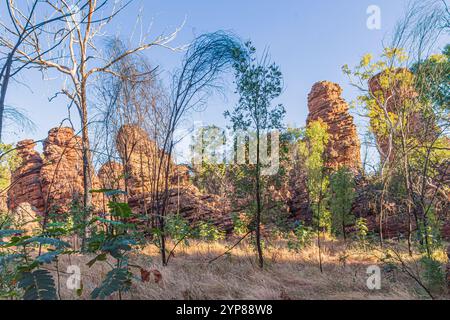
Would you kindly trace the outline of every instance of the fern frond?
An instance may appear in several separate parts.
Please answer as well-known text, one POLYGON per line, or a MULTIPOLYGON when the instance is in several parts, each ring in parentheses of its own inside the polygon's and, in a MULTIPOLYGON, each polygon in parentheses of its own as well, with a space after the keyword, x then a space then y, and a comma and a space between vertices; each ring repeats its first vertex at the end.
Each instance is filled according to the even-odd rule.
POLYGON ((91 295, 91 299, 104 299, 112 295, 113 293, 121 291, 121 292, 128 291, 131 285, 130 274, 128 270, 123 268, 116 268, 107 273, 106 277, 99 288, 94 289, 91 295))
POLYGON ((23 273, 21 278, 19 282, 19 288, 25 290, 23 298, 25 300, 56 300, 56 290, 54 280, 52 276, 49 271, 45 270, 36 270, 32 272, 27 272, 23 273))

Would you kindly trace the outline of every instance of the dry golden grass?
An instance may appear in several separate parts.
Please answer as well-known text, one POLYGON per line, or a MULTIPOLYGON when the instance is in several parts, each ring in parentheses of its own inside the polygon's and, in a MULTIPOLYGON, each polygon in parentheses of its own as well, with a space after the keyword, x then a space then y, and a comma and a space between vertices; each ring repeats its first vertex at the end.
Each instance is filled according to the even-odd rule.
MULTIPOLYGON (((146 283, 139 281, 140 276, 138 268, 135 270, 137 280, 133 282, 132 290, 121 297, 125 299, 163 299, 192 299, 196 300, 211 299, 230 299, 234 300, 249 299, 290 299, 294 300, 325 299, 423 299, 427 297, 413 280, 400 271, 382 272, 382 290, 372 291, 366 287, 368 265, 381 265, 379 252, 375 251, 365 252, 359 249, 350 249, 341 242, 329 240, 325 243, 323 253, 324 273, 320 272, 318 264, 318 250, 316 246, 312 246, 299 253, 288 251, 285 245, 274 245, 265 251, 266 267, 261 271, 257 266, 254 252, 251 246, 244 244, 237 247, 229 254, 211 264, 208 262, 227 250, 229 243, 211 243, 192 241, 189 246, 179 246, 167 267, 162 267, 156 247, 147 247, 131 257, 131 262, 148 270, 160 270, 163 279, 158 283, 151 281, 146 283)), ((64 271, 68 265, 80 265, 84 290, 81 299, 88 299, 90 293, 102 280, 110 269, 107 264, 100 262, 89 269, 85 264, 93 257, 79 256, 63 257, 58 267, 64 271)), ((63 299, 78 299, 75 293, 66 289, 65 283, 66 275, 61 274, 61 295, 63 299)), ((119 298, 115 296, 110 299, 119 298)))

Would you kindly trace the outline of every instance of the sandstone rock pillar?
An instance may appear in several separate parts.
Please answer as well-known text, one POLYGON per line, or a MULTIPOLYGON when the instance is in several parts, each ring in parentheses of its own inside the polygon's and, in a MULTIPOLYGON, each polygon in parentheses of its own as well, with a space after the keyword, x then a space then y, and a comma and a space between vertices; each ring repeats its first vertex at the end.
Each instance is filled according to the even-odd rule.
POLYGON ((345 165, 355 173, 361 169, 360 143, 353 117, 349 113, 349 106, 341 96, 342 90, 338 84, 326 81, 315 83, 308 97, 308 103, 309 113, 307 123, 322 119, 328 126, 328 131, 330 139, 327 149, 327 166, 332 169, 336 170, 345 165))

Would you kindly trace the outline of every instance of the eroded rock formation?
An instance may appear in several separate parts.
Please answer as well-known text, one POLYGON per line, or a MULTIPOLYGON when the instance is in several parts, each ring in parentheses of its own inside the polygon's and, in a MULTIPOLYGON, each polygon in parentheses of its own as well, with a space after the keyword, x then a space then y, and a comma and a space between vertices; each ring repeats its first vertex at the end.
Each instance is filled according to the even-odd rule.
POLYGON ((38 152, 34 150, 36 145, 33 140, 24 140, 17 143, 17 153, 21 163, 19 167, 13 172, 11 179, 11 186, 8 191, 8 208, 14 211, 26 206, 32 208, 32 210, 39 214, 43 214, 45 211, 45 204, 42 191, 41 182, 41 171, 43 164, 43 160, 38 152))
POLYGON ((307 123, 321 119, 328 125, 328 130, 330 138, 327 150, 327 166, 335 170, 343 166, 345 166, 355 172, 361 169, 360 143, 356 128, 353 121, 353 117, 349 113, 349 106, 341 96, 342 90, 338 84, 326 81, 316 83, 313 87, 308 97, 308 103, 309 113, 307 123))
MULTIPOLYGON (((163 197, 162 192, 165 181, 164 165, 161 169, 160 186, 156 188, 155 179, 160 159, 163 155, 161 150, 142 128, 132 125, 125 125, 120 129, 116 138, 116 146, 124 164, 126 178, 126 188, 129 198, 129 203, 135 213, 151 212, 155 207, 155 192, 159 190, 159 197, 163 197)), ((180 214, 192 223, 200 221, 210 221, 229 231, 231 226, 230 206, 225 204, 225 200, 216 196, 203 194, 190 183, 190 171, 187 166, 176 165, 171 160, 168 180, 170 187, 168 198, 168 206, 166 214, 180 214)), ((101 181, 104 173, 110 171, 106 168, 98 173, 101 181)))
MULTIPOLYGON (((429 119, 425 119, 422 112, 412 108, 418 105, 417 100, 418 94, 414 87, 414 76, 410 70, 403 68, 399 68, 392 71, 386 71, 378 74, 369 80, 369 87, 371 95, 375 100, 375 104, 371 113, 371 128, 375 135, 382 159, 394 164, 404 158, 396 154, 403 148, 401 144, 403 133, 409 141, 412 137, 418 141, 435 141, 438 136, 436 124, 429 119), (394 129, 390 129, 385 113, 388 113, 394 129), (401 119, 402 128, 397 124, 401 119)), ((443 186, 448 185, 447 172, 448 167, 444 162, 441 168, 436 168, 438 173, 434 178, 440 183, 434 183, 424 186, 426 198, 433 199, 435 211, 442 225, 442 234, 445 239, 450 239, 450 221, 448 215, 448 201, 450 194, 437 193, 436 185, 443 186)), ((408 217, 403 214, 406 210, 404 202, 392 199, 390 204, 385 198, 385 215, 383 219, 383 233, 388 237, 394 237, 403 236, 408 233, 408 217)), ((365 204, 379 202, 374 199, 375 193, 364 186, 359 188, 359 198, 356 202, 355 212, 364 217, 369 217, 370 228, 378 232, 381 208, 363 208, 365 204)), ((413 230, 417 229, 414 219, 411 224, 413 230)))
POLYGON ((126 191, 126 188, 124 180, 124 170, 123 165, 117 162, 113 161, 109 161, 101 166, 97 174, 99 182, 101 189, 121 190, 126 191))
MULTIPOLYGON (((194 185, 182 185, 184 186, 174 187, 170 189, 168 199, 168 205, 166 214, 179 214, 189 221, 193 225, 201 221, 210 222, 216 225, 227 232, 232 232, 233 226, 231 212, 231 206, 229 201, 218 196, 203 194, 194 185)), ((152 201, 152 199, 148 197, 137 196, 130 199, 129 203, 135 212, 142 212, 142 208, 145 207, 149 208, 152 201)))
MULTIPOLYGON (((80 139, 71 128, 55 128, 50 130, 47 138, 43 144, 43 156, 34 150, 36 144, 31 140, 24 140, 17 144, 18 155, 23 162, 12 175, 12 186, 8 192, 8 206, 10 210, 14 210, 18 207, 28 204, 33 211, 40 215, 51 213, 67 213, 73 202, 77 201, 81 203, 83 199, 83 171, 80 139)), ((97 176, 93 176, 93 188, 98 186, 97 176)), ((93 199, 94 203, 98 200, 98 195, 94 195, 93 199)))
POLYGON ((83 170, 81 146, 81 141, 80 137, 76 136, 73 129, 69 128, 56 128, 49 131, 48 138, 44 141, 43 150, 43 154, 45 162, 41 170, 41 179, 42 191, 48 212, 58 213, 67 212, 74 201, 83 201, 83 170))
MULTIPOLYGON (((44 145, 42 158, 34 149, 35 143, 29 139, 18 144, 22 164, 13 174, 13 184, 8 193, 9 209, 16 209, 23 204, 28 205, 40 215, 51 212, 61 213, 68 211, 73 201, 82 201, 83 193, 83 171, 80 139, 71 128, 58 128, 50 131, 44 145)), ((93 175, 94 189, 120 189, 128 192, 119 200, 128 201, 134 212, 141 214, 145 212, 152 214, 155 210, 155 190, 163 191, 162 186, 154 186, 155 174, 162 151, 143 129, 128 124, 120 129, 116 138, 116 147, 123 163, 110 161, 101 167, 97 175, 93 175)), ((341 97, 342 89, 336 84, 324 81, 314 85, 308 98, 309 115, 308 122, 322 119, 328 126, 330 140, 327 150, 327 166, 334 170, 346 166, 356 173, 361 170, 360 145, 355 126, 347 104, 341 97)), ((193 223, 200 221, 210 221, 228 231, 232 229, 231 217, 233 212, 239 213, 235 205, 231 206, 229 199, 201 193, 190 181, 190 168, 171 162, 168 180, 170 184, 167 215, 179 213, 193 223)), ((306 184, 307 179, 301 159, 297 159, 296 165, 289 166, 289 178, 284 185, 269 191, 274 199, 290 207, 290 212, 295 217, 310 223, 311 215, 306 184)), ((355 202, 353 211, 357 217, 367 218, 370 230, 379 230, 379 195, 370 183, 362 180, 357 182, 358 197, 355 202)), ((383 230, 386 237, 400 237, 407 233, 407 217, 398 214, 395 202, 385 199, 383 230)), ((108 197, 97 194, 93 203, 104 212, 107 210, 108 197)), ((450 234, 450 223, 444 225, 444 234, 450 234)), ((165 183, 165 178, 163 173, 159 183, 165 183)), ((448 176, 448 172, 443 172, 443 176, 448 176)))
MULTIPOLYGON (((140 127, 133 125, 125 125, 120 128, 116 138, 116 147, 124 164, 127 188, 128 193, 131 197, 141 194, 154 191, 156 187, 154 184, 155 177, 159 169, 158 166, 160 160, 161 152, 156 143, 150 139, 149 135, 140 127)), ((163 166, 160 171, 160 182, 164 182, 163 166)))
MULTIPOLYGON (((26 140, 18 143, 18 153, 22 163, 12 176, 12 185, 8 193, 8 208, 17 212, 18 207, 24 208, 34 214, 44 215, 50 213, 67 213, 74 202, 83 203, 83 171, 81 145, 81 141, 71 128, 56 128, 51 130, 43 146, 43 156, 34 150, 35 144, 32 140, 26 140)), ((129 201, 131 207, 137 213, 143 213, 151 208, 152 194, 155 190, 153 185, 155 168, 160 152, 156 144, 148 136, 145 131, 135 126, 124 126, 119 132, 117 139, 117 148, 126 166, 114 161, 105 163, 99 170, 97 175, 93 175, 93 189, 110 189, 127 191, 127 195, 120 196, 120 201, 129 201)), ((203 194, 190 183, 190 169, 186 166, 171 164, 169 180, 171 187, 169 194, 168 213, 179 213, 193 223, 200 221, 211 221, 229 230, 231 226, 231 216, 225 213, 229 213, 229 206, 219 197, 203 194)), ((93 198, 94 209, 106 210, 109 199, 102 194, 94 193, 93 198)))

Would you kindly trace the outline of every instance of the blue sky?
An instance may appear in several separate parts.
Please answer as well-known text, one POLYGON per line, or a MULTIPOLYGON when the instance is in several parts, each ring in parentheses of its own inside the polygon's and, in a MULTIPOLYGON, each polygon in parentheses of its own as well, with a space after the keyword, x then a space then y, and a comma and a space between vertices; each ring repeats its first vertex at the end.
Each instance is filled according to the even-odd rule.
MULTIPOLYGON (((379 55, 383 40, 387 40, 397 20, 403 16, 407 0, 342 0, 338 1, 324 0, 307 1, 303 0, 190 0, 150 0, 133 3, 127 10, 116 18, 107 31, 111 35, 121 33, 126 39, 136 23, 139 9, 142 8, 142 25, 145 29, 152 23, 152 34, 156 35, 165 30, 169 33, 186 19, 186 24, 176 40, 176 44, 189 43, 196 35, 221 29, 232 31, 244 39, 251 39, 259 51, 268 48, 272 59, 279 64, 284 75, 285 89, 280 101, 284 104, 287 111, 286 124, 303 126, 308 112, 307 105, 307 96, 313 84, 318 81, 327 80, 339 83, 344 89, 344 97, 348 102, 356 97, 357 92, 348 85, 348 81, 340 71, 343 64, 356 65, 362 55, 369 52, 379 55), (367 15, 366 11, 369 5, 376 5, 380 7, 382 21, 381 30, 369 30, 366 26, 367 15)), ((14 142, 24 138, 43 139, 48 130, 57 125, 67 114, 67 101, 61 98, 49 103, 48 99, 60 88, 61 79, 56 78, 51 81, 43 82, 38 73, 24 73, 21 80, 28 86, 15 84, 10 89, 7 102, 11 105, 25 109, 36 125, 36 132, 10 131, 6 133, 6 142, 14 142)), ((232 93, 227 100, 222 97, 212 97, 205 111, 192 115, 193 120, 225 126, 223 111, 234 106, 234 98, 232 93)), ((153 64, 168 72, 180 64, 182 54, 160 49, 149 49, 145 54, 153 64)), ((231 83, 228 93, 234 92, 231 83)))

